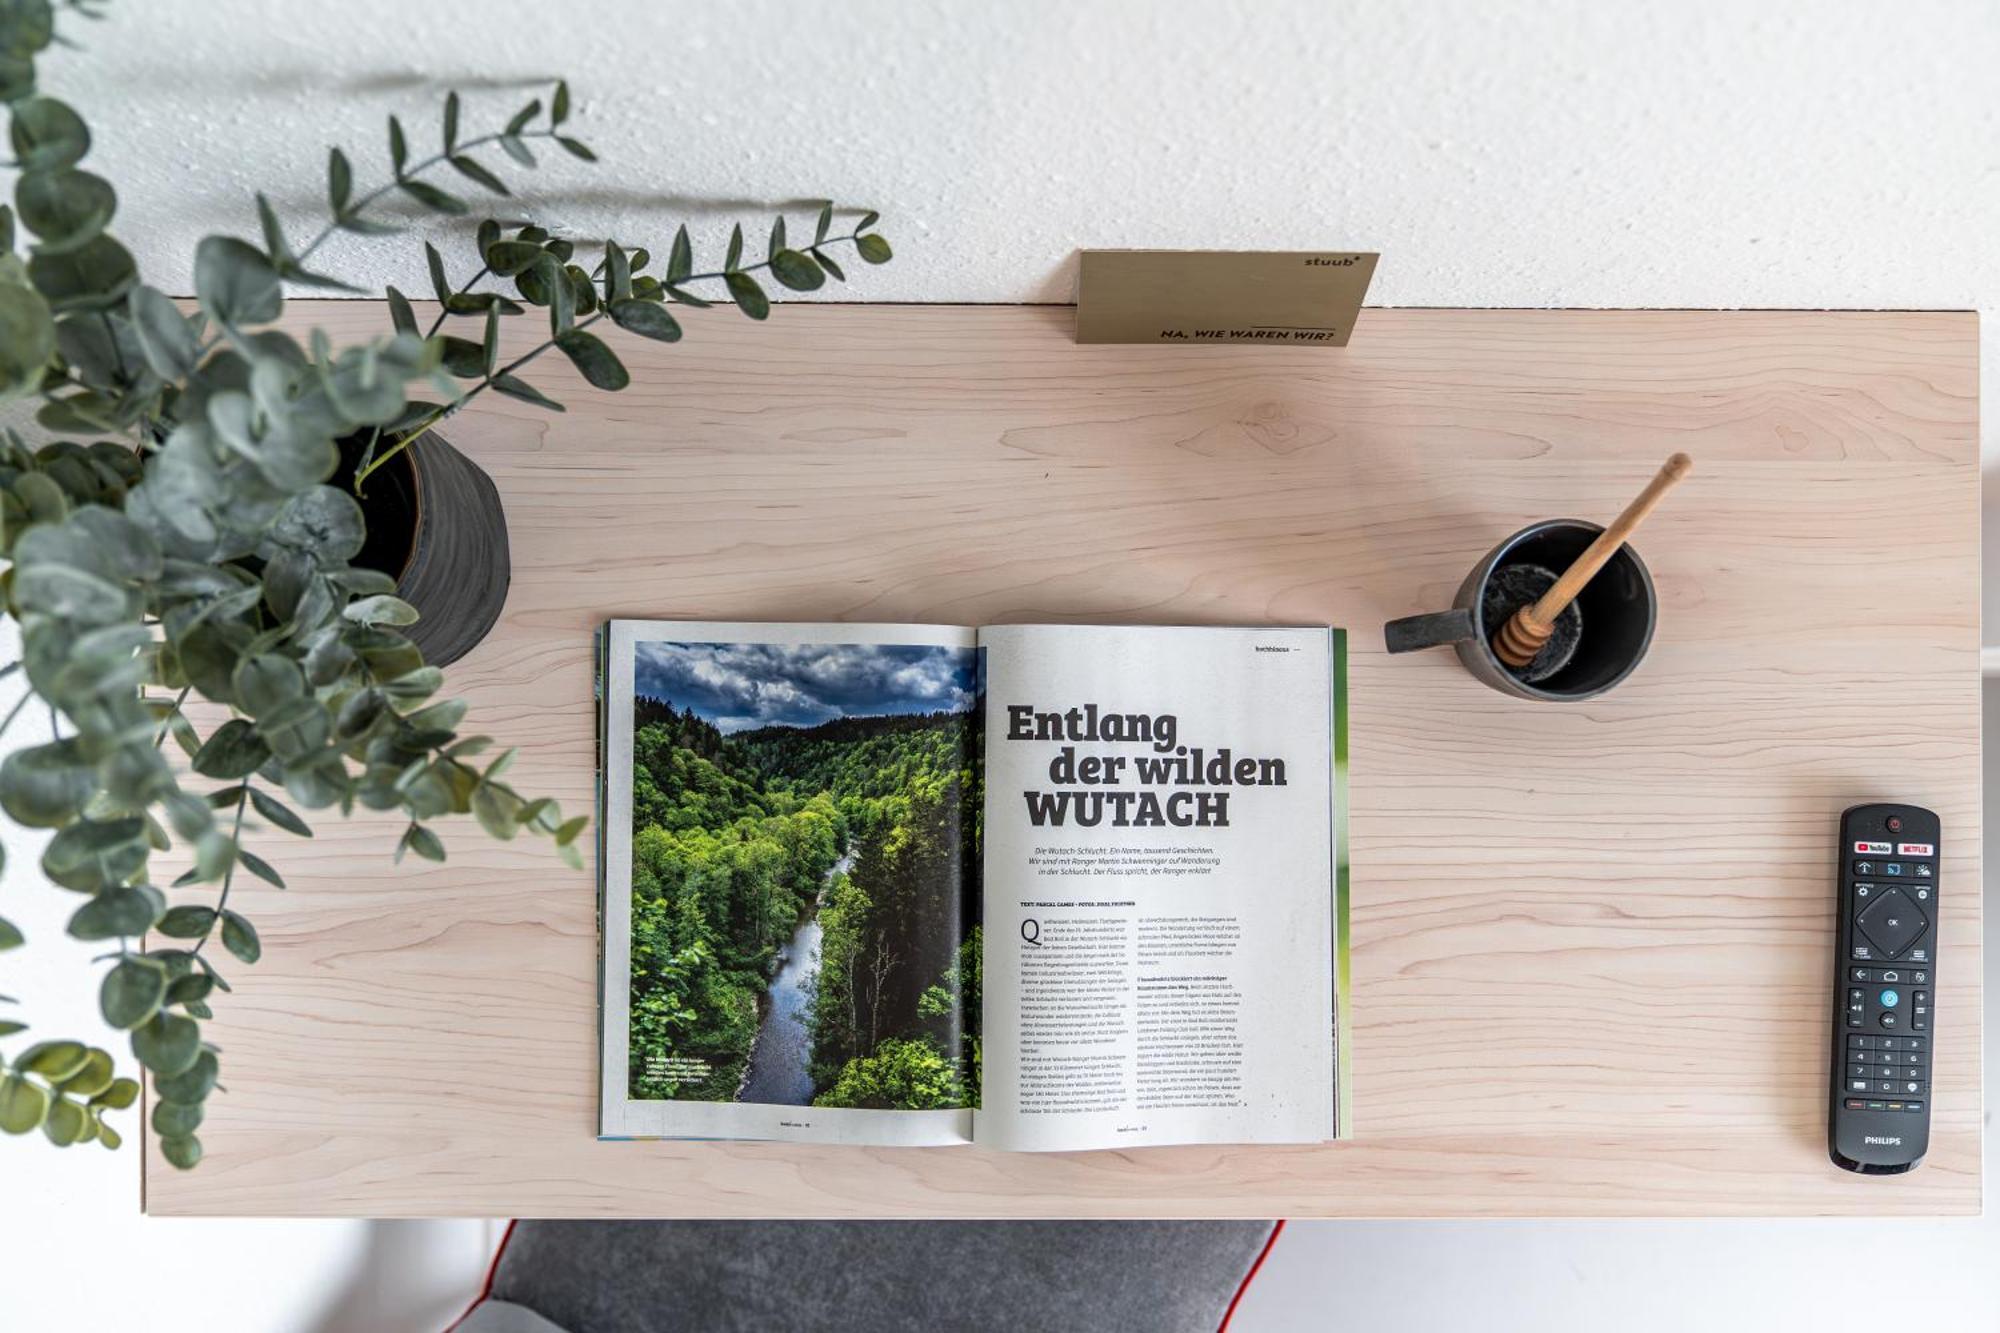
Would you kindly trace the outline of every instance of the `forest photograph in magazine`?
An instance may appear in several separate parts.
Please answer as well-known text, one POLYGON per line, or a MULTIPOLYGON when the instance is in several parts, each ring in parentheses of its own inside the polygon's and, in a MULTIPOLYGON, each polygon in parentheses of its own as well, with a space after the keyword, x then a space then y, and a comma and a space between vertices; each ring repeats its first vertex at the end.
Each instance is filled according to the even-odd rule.
POLYGON ((634 657, 629 1096, 636 1099, 887 1109, 955 1109, 978 1104, 980 985, 979 890, 983 702, 978 649, 905 644, 639 642, 634 657))

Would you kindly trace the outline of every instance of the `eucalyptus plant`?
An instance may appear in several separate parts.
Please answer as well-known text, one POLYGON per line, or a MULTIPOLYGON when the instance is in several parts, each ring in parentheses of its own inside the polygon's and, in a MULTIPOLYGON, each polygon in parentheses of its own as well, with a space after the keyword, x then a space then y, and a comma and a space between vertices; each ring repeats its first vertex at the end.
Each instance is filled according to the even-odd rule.
MULTIPOLYGON (((0 402, 19 421, 0 432, 0 595, 20 630, 21 658, 0 668, 24 688, 0 720, 1 734, 29 707, 45 708, 55 740, 15 749, 0 764, 0 809, 19 826, 54 831, 40 865, 50 885, 79 896, 67 933, 102 943, 99 1008, 155 1080, 154 1128, 169 1163, 195 1166, 205 1100, 217 1086, 221 1051, 203 1035, 228 963, 256 963, 262 944, 231 890, 247 877, 283 889, 281 870, 251 846, 252 836, 313 837, 305 812, 395 811, 405 821, 393 855, 445 859, 436 821, 469 813, 492 838, 545 835, 574 867, 586 822, 503 781, 515 753, 463 732, 464 702, 438 698, 443 676, 399 630, 417 618, 387 573, 354 565, 365 535, 365 508, 332 480, 350 447, 355 489, 435 424, 488 390, 559 412, 562 405, 526 379, 527 366, 554 348, 600 390, 625 388, 630 373, 593 325, 672 343, 682 330, 671 309, 725 302, 760 320, 771 305, 758 275, 803 292, 844 277, 836 246, 876 264, 891 258, 872 213, 818 208, 808 244, 791 244, 783 215, 771 221, 763 259, 747 263, 739 226, 720 267, 700 273, 684 226, 657 271, 646 247, 602 241, 587 269, 576 245, 525 219, 477 223, 465 261, 424 245, 439 311, 426 326, 400 291, 385 291, 393 328, 354 346, 279 329, 285 285, 358 290, 311 266, 331 235, 398 230, 384 205, 395 198, 449 219, 471 213, 468 201, 438 184, 446 172, 497 198, 510 195, 493 157, 529 168, 548 149, 595 160, 570 128, 571 94, 561 82, 487 134, 463 135, 459 96, 445 98, 436 151, 418 157, 400 120, 388 121, 388 180, 362 191, 344 150, 328 155, 326 214, 300 243, 264 195, 257 195, 258 239, 210 235, 194 251, 194 314, 142 281, 132 255, 108 230, 118 203, 111 183, 81 168, 91 132, 74 108, 37 90, 36 58, 57 38, 57 17, 100 17, 99 0, 0 0, 0 83, 17 171, 13 209, 0 205, 0 402), (535 312, 548 332, 530 351, 501 363, 502 323, 535 312), (184 871, 164 888, 155 883, 155 854, 172 851, 184 871), (17 253, 16 220, 33 242, 17 253)), ((108 1051, 59 1037, 0 1054, 0 1132, 120 1146, 107 1113, 133 1105, 140 1090, 108 1051)), ((22 945, 21 932, 0 917, 0 951, 22 945)), ((0 1017, 0 1039, 26 1031, 26 1023, 0 1017)))

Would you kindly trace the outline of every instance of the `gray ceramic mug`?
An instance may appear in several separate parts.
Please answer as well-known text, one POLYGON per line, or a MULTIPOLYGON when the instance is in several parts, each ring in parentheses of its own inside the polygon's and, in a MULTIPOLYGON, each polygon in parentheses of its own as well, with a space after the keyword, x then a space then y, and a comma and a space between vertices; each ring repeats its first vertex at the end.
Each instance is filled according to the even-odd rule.
POLYGON ((1550 641, 1528 666, 1517 671, 1504 665, 1492 651, 1491 637, 1516 611, 1539 597, 1603 530, 1601 525, 1577 520, 1550 520, 1526 527, 1494 546, 1459 586, 1452 610, 1398 619, 1384 626, 1387 651, 1394 654, 1451 644, 1470 673, 1496 690, 1529 699, 1567 702, 1595 697, 1615 687, 1637 667, 1650 644, 1657 618, 1657 597, 1648 570, 1629 544, 1617 551, 1558 620, 1550 641))

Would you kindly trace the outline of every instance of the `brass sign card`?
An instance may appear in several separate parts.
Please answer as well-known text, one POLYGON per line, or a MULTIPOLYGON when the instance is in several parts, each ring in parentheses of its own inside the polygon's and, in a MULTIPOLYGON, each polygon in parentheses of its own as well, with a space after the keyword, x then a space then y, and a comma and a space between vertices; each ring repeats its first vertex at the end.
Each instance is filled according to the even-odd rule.
POLYGON ((1365 252, 1247 252, 1140 250, 1085 250, 1081 256, 1076 338, 1079 343, 1266 343, 1339 347, 1347 344, 1379 255, 1365 252))

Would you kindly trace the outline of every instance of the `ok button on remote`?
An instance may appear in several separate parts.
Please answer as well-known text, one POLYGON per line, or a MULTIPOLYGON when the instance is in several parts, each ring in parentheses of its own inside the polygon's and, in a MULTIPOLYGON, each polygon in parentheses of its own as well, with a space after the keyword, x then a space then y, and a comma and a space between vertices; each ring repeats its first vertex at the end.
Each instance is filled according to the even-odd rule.
POLYGON ((1884 989, 1879 993, 1878 1000, 1881 1006, 1885 1008, 1894 1008, 1899 1004, 1900 998, 1899 993, 1893 989, 1884 989))

